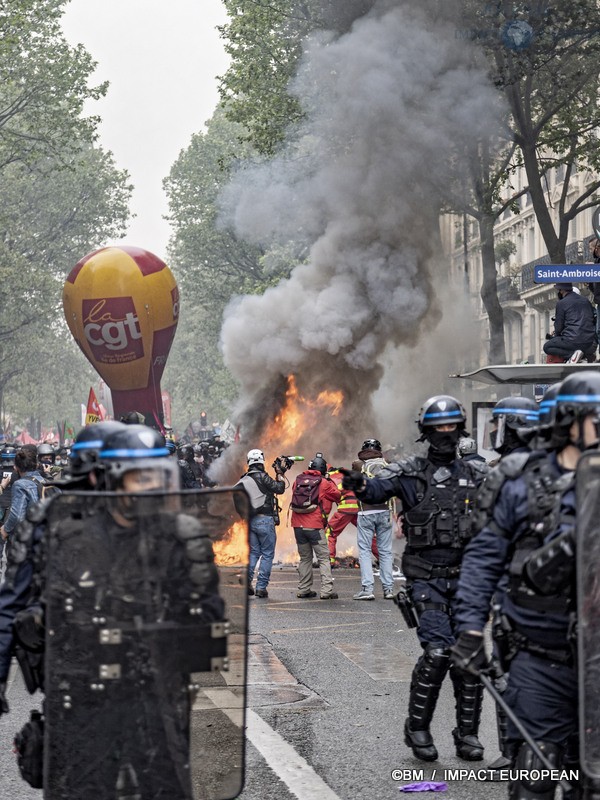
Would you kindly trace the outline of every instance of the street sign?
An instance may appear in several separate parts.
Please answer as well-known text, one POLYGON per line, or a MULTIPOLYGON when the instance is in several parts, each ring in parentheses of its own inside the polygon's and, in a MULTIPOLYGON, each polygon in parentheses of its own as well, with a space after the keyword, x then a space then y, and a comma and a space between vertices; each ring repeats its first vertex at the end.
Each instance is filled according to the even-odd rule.
POLYGON ((553 264, 539 265, 534 267, 534 281, 536 284, 574 282, 600 282, 600 264, 591 264, 571 264, 567 265, 557 264, 553 264))

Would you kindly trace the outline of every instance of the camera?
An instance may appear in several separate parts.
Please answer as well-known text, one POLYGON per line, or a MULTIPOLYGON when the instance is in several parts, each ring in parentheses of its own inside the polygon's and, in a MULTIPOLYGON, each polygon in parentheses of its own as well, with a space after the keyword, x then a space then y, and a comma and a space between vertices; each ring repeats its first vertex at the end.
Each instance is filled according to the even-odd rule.
POLYGON ((295 462, 304 461, 304 457, 300 456, 288 456, 282 455, 275 459, 272 465, 273 469, 277 472, 283 475, 286 472, 293 466, 295 462))

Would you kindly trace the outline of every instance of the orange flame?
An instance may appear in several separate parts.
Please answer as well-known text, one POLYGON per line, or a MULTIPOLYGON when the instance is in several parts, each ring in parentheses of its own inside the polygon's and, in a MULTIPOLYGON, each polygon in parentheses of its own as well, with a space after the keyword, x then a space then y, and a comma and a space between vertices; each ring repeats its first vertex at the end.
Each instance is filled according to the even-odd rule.
POLYGON ((294 375, 289 375, 287 379, 286 401, 283 407, 268 426, 264 435, 265 448, 275 445, 284 449, 296 446, 299 439, 307 430, 318 422, 319 413, 325 411, 334 416, 338 416, 343 405, 344 397, 342 391, 321 391, 314 401, 302 396, 298 389, 294 375))
POLYGON ((213 543, 213 549, 215 558, 215 562, 219 565, 234 565, 247 564, 249 559, 249 546, 247 524, 245 521, 238 521, 231 526, 224 538, 213 543))
MULTIPOLYGON (((338 416, 343 406, 344 396, 342 391, 321 391, 315 399, 310 399, 300 394, 294 375, 288 375, 284 405, 269 424, 260 438, 261 448, 266 455, 268 464, 276 457, 283 454, 290 455, 306 432, 319 427, 323 421, 323 415, 338 416)), ((277 531, 277 546, 275 560, 287 564, 297 563, 299 559, 295 539, 287 519, 287 511, 290 501, 290 490, 278 498, 283 509, 281 513, 281 524, 277 531)), ((219 557, 229 559, 231 552, 242 553, 241 548, 233 543, 234 538, 242 536, 234 524, 230 530, 222 553, 217 554, 216 542, 215 553, 218 563, 235 563, 231 560, 219 561, 219 557)))

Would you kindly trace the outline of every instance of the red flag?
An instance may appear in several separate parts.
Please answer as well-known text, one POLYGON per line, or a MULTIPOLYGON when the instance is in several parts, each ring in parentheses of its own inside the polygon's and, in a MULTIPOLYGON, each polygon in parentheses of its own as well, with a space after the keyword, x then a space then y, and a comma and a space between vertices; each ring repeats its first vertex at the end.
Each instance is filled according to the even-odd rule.
POLYGON ((85 420, 85 425, 93 424, 102 420, 103 418, 100 406, 97 399, 93 388, 90 388, 90 391, 87 404, 87 408, 85 420))
POLYGON ((234 443, 239 443, 241 438, 240 433, 240 427, 239 424, 236 428, 236 430, 234 438, 234 443))

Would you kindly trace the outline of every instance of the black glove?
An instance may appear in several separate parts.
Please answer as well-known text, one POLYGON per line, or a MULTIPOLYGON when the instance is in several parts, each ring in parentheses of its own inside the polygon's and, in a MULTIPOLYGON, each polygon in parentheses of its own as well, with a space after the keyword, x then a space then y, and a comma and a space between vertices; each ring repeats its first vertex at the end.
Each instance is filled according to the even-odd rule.
POLYGON ((463 631, 459 635, 455 645, 451 647, 451 657, 453 664, 459 669, 477 675, 488 670, 490 665, 485 652, 484 639, 482 635, 473 634, 463 631))
POLYGON ((342 475, 342 487, 349 491, 359 491, 365 488, 366 484, 366 480, 362 472, 354 470, 348 470, 341 467, 340 472, 342 475))

